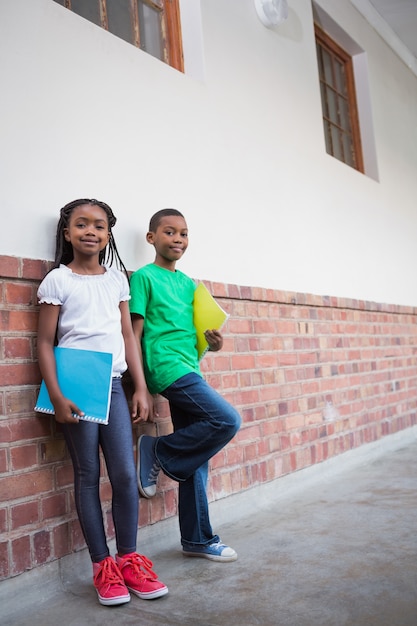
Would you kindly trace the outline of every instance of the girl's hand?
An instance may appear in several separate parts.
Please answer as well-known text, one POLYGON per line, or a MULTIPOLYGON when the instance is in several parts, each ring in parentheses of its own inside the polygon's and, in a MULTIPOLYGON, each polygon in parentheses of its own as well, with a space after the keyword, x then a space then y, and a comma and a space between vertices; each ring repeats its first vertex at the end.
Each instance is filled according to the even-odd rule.
POLYGON ((222 335, 219 330, 213 329, 211 330, 206 330, 204 334, 207 342, 208 342, 210 351, 219 351, 223 346, 223 339, 222 335))
POLYGON ((83 416, 84 414, 72 401, 64 397, 59 400, 55 400, 53 404, 55 411, 55 420, 60 423, 79 423, 79 416, 83 416))
POLYGON ((146 388, 145 390, 137 391, 134 392, 132 398, 132 412, 131 414, 134 425, 135 424, 142 421, 147 421, 150 416, 149 394, 146 388))

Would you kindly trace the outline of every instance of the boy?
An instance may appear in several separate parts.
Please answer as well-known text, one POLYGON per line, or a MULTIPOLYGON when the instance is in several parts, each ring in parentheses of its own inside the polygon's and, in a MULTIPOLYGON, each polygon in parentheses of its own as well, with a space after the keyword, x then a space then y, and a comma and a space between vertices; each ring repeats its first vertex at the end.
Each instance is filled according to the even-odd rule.
MULTIPOLYGON (((155 438, 145 435, 140 437, 138 447, 138 481, 140 494, 148 499, 155 495, 157 478, 160 470, 179 483, 179 520, 183 554, 224 562, 237 560, 236 550, 223 544, 211 529, 206 491, 209 459, 225 446, 238 431, 241 420, 237 411, 206 383, 200 372, 196 343, 196 333, 193 321, 193 302, 195 287, 193 280, 175 268, 188 246, 188 233, 186 221, 181 213, 174 209, 163 209, 152 216, 146 238, 155 249, 155 261, 134 273, 131 278, 131 294, 130 309, 135 337, 143 357, 145 375, 150 394, 159 394, 168 399, 174 430, 172 434, 155 438)), ((220 350, 224 342, 218 330, 206 330, 206 337, 210 350, 220 350)))

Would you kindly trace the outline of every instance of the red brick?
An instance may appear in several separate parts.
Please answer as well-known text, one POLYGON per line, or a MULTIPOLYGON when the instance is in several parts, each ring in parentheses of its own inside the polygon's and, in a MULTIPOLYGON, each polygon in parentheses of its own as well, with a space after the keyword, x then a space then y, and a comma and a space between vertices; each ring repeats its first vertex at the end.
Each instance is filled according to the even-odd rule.
POLYGON ((243 452, 242 447, 230 444, 225 448, 227 460, 227 466, 241 465, 243 462, 243 452))
POLYGON ((9 312, 8 327, 6 330, 10 332, 37 332, 38 322, 38 312, 34 311, 26 310, 13 310, 9 312))
POLYGON ((31 556, 31 552, 30 537, 25 534, 11 542, 11 562, 10 575, 17 575, 27 570, 31 569, 32 565, 31 556))
POLYGON ((222 468, 224 468, 226 464, 226 454, 225 449, 223 449, 218 452, 215 456, 211 458, 210 463, 210 469, 212 470, 222 468))
POLYGON ((38 505, 37 501, 32 501, 19 504, 11 507, 11 526, 12 530, 16 530, 18 528, 23 526, 32 525, 39 521, 39 516, 38 505))
POLYGON ((108 480, 106 480, 101 482, 100 487, 100 498, 103 503, 106 502, 110 502, 112 497, 112 489, 110 484, 108 480))
MULTIPOLYGON (((265 385, 260 388, 259 399, 261 403, 267 403, 271 401, 275 403, 280 393, 280 387, 273 385, 265 385)), ((246 393, 244 397, 248 397, 246 393)))
POLYGON ((57 494, 54 494, 50 496, 44 497, 41 502, 41 519, 46 520, 58 517, 64 516, 67 512, 67 498, 65 493, 61 493, 57 494))
POLYGON ((38 494, 51 491, 53 486, 53 474, 49 468, 44 470, 38 470, 22 474, 8 475, 0 479, 0 502, 9 501, 32 496, 38 497, 38 494))
POLYGON ((78 551, 85 548, 85 541, 81 529, 78 519, 74 519, 71 523, 71 527, 70 534, 72 541, 72 551, 78 551))
POLYGON ((104 513, 105 525, 106 536, 108 539, 112 539, 115 535, 115 531, 113 518, 111 508, 110 506, 104 513))
POLYGON ((9 390, 5 393, 6 415, 13 415, 25 413, 32 413, 36 402, 38 392, 38 388, 32 388, 20 388, 18 391, 14 390, 9 390))
POLYGON ((243 452, 243 456, 244 460, 245 463, 249 463, 253 461, 258 459, 258 448, 256 443, 253 443, 245 445, 243 452))
POLYGON ((56 483, 58 488, 61 488, 73 485, 74 479, 74 474, 72 464, 67 462, 65 465, 61 465, 57 467, 56 472, 56 483))
POLYGON ((292 352, 290 353, 281 353, 278 355, 278 366, 282 367, 287 366, 293 366, 297 365, 297 363, 298 357, 296 353, 292 352))
POLYGON ((19 470, 32 467, 36 465, 38 461, 38 448, 36 444, 32 444, 10 447, 11 470, 19 470))
POLYGON ((16 283, 10 282, 6 284, 5 293, 5 299, 7 303, 12 305, 14 304, 30 306, 37 303, 33 301, 33 288, 31 284, 23 283, 16 283))
POLYGON ((163 519, 164 519, 165 508, 164 507, 164 494, 156 492, 158 493, 152 499, 152 505, 150 511, 150 523, 152 524, 163 519))
POLYGON ((69 457, 65 441, 62 439, 56 439, 45 442, 42 442, 40 446, 40 456, 42 464, 49 463, 66 460, 69 457))
POLYGON ((256 357, 256 367, 262 370, 269 368, 274 368, 278 367, 278 354, 274 353, 264 353, 256 357))
POLYGON ((3 341, 4 345, 4 355, 6 359, 30 359, 32 356, 32 343, 30 338, 26 337, 5 337, 3 341))
MULTIPOLYGON (((235 403, 239 405, 249 405, 258 403, 260 399, 260 394, 258 389, 247 389, 249 390, 244 390, 234 393, 235 403)), ((265 390, 265 388, 262 388, 263 393, 265 390)))
POLYGON ((243 334, 253 334, 252 321, 249 319, 230 318, 229 320, 228 327, 229 333, 234 335, 243 334))
POLYGON ((176 487, 170 489, 164 493, 164 517, 167 518, 173 517, 177 514, 178 502, 178 490, 176 487))
POLYGON ((43 530, 33 535, 34 565, 39 565, 44 563, 48 561, 51 555, 51 533, 48 531, 43 531, 43 530))
POLYGON ((0 542, 0 580, 4 579, 9 577, 10 573, 9 562, 9 542, 5 541, 6 542, 0 542))
POLYGON ((33 414, 32 417, 24 417, 17 419, 9 419, 5 421, 0 420, 0 441, 3 443, 8 443, 22 441, 50 435, 50 416, 42 415, 42 417, 38 419, 37 414, 33 414))
POLYGON ((20 269, 21 261, 19 258, 10 256, 0 255, 0 276, 6 278, 6 277, 17 278, 20 273, 20 269))
POLYGON ((1 508, 0 511, 0 533, 5 533, 8 529, 8 521, 7 516, 8 518, 8 512, 6 508, 1 508))
POLYGON ((28 384, 36 385, 40 383, 41 378, 38 366, 34 363, 25 363, 23 364, 0 364, 0 378, 3 386, 30 385, 28 384))
POLYGON ((250 369, 255 369, 255 359, 254 355, 231 355, 231 366, 232 370, 236 371, 250 369))
POLYGON ((53 555, 56 559, 61 558, 71 552, 71 545, 69 533, 69 527, 68 523, 63 523, 53 529, 52 534, 53 555))
POLYGON ((22 277, 25 279, 34 279, 40 282, 44 277, 51 267, 52 265, 50 261, 41 260, 33 259, 22 259, 22 277))
POLYGON ((139 514, 139 518, 138 527, 141 528, 146 526, 150 524, 150 510, 152 501, 148 499, 140 498, 139 514))
POLYGON ((260 334, 267 334, 274 335, 277 331, 275 322, 269 319, 261 319, 253 321, 253 330, 255 335, 260 334))
POLYGON ((8 471, 8 461, 7 450, 1 447, 0 452, 0 474, 8 471))

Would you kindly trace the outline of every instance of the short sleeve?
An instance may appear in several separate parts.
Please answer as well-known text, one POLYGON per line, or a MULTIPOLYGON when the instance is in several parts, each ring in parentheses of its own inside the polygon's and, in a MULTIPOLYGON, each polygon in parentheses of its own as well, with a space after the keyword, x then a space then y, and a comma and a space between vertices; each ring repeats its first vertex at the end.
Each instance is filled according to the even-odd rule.
POLYGON ((47 274, 39 286, 37 293, 38 300, 40 304, 44 304, 63 305, 64 282, 64 275, 58 267, 47 274))
POLYGON ((149 285, 145 275, 140 270, 132 274, 130 281, 130 293, 131 297, 130 304, 130 313, 139 315, 145 319, 149 290, 149 285))
POLYGON ((130 301, 131 298, 130 291, 129 283, 125 274, 119 271, 118 272, 121 281, 120 288, 120 302, 125 301, 130 301))

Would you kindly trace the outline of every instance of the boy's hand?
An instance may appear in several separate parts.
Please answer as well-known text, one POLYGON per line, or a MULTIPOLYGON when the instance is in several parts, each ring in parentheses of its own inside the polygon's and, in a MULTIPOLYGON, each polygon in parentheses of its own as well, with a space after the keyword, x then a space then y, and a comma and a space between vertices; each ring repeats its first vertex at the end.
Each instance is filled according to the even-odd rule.
POLYGON ((132 412, 131 414, 134 425, 135 424, 142 421, 147 421, 150 415, 150 408, 148 399, 149 395, 147 390, 142 391, 134 391, 132 398, 132 412))
POLYGON ((211 330, 206 330, 204 334, 207 342, 208 342, 210 351, 219 351, 223 346, 223 339, 222 335, 219 330, 213 329, 211 330))
POLYGON ((149 421, 153 422, 155 419, 159 417, 159 412, 158 414, 157 407, 158 397, 156 394, 155 396, 149 393, 149 390, 148 392, 149 414, 149 421))

